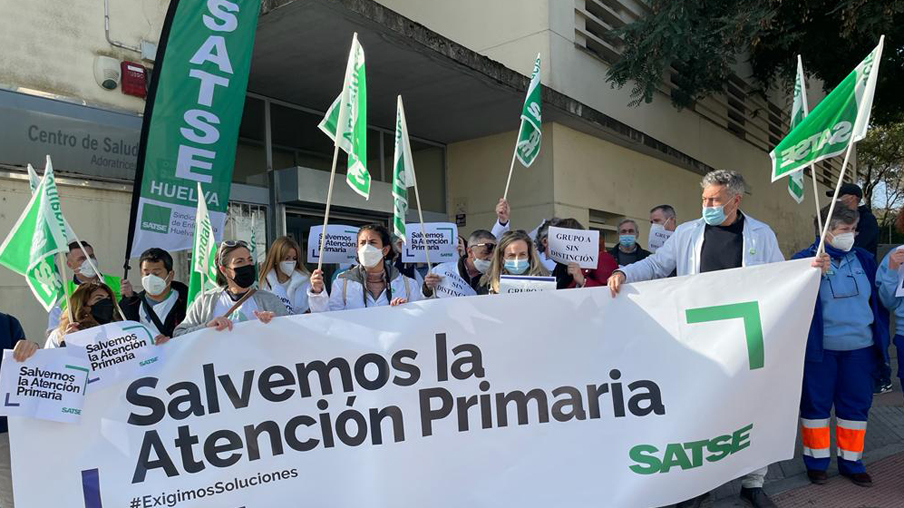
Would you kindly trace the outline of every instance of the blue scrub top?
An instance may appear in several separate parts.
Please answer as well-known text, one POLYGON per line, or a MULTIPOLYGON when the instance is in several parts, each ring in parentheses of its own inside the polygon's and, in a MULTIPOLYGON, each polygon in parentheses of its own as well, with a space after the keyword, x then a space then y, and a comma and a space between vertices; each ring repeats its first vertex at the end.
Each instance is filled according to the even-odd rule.
POLYGON ((889 256, 897 249, 893 249, 885 257, 882 261, 879 267, 876 278, 876 284, 878 288, 880 298, 884 306, 895 315, 895 329, 896 335, 904 336, 904 297, 897 297, 896 294, 898 282, 898 271, 889 269, 889 256))
POLYGON ((824 329, 823 336, 823 346, 825 350, 847 351, 869 347, 873 345, 872 325, 874 318, 870 302, 872 288, 869 279, 857 257, 852 251, 839 259, 833 258, 831 267, 826 274, 822 276, 819 293, 819 297, 822 304, 824 329))

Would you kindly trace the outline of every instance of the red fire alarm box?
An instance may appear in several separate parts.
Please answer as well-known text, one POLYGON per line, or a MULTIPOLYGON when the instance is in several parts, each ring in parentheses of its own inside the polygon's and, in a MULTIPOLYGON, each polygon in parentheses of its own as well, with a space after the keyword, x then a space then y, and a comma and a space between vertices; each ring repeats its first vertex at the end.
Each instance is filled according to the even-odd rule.
POLYGON ((121 72, 122 76, 121 81, 122 85, 121 89, 123 94, 132 95, 138 97, 145 98, 147 93, 146 82, 147 84, 147 72, 146 68, 139 64, 127 61, 121 62, 121 72))

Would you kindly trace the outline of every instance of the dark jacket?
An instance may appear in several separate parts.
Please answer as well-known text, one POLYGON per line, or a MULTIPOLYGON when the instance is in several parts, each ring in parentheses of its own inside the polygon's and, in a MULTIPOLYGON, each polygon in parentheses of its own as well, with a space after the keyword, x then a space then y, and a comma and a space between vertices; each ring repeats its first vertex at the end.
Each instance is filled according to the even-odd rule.
MULTIPOLYGON (((25 334, 19 321, 13 316, 0 312, 0 349, 13 349, 17 342, 25 339, 25 334)), ((0 433, 4 433, 8 432, 8 423, 6 417, 0 417, 0 433)), ((8 368, 15 368, 14 365, 8 368)))
MULTIPOLYGON (((873 346, 876 350, 877 357, 885 363, 889 362, 888 350, 889 340, 889 319, 888 312, 879 300, 878 290, 875 283, 875 279, 878 266, 874 257, 868 252, 855 246, 853 250, 856 255, 870 282, 871 289, 870 304, 874 318, 872 326, 873 334, 873 346)), ((805 361, 821 362, 823 358, 823 319, 821 301, 817 294, 814 314, 811 323, 806 349, 805 361)), ((792 259, 815 257, 818 241, 808 248, 795 254, 792 259)))
POLYGON ((877 259, 877 252, 879 232, 878 222, 868 206, 863 205, 858 207, 859 217, 859 221, 856 229, 857 233, 855 240, 854 246, 865 250, 872 254, 874 261, 877 259))
MULTIPOLYGON (((620 257, 621 252, 618 245, 617 245, 612 248, 608 250, 609 254, 615 259, 618 266, 624 266, 630 263, 622 263, 620 257)), ((651 252, 644 249, 638 245, 636 245, 637 251, 637 257, 635 262, 642 260, 651 255, 651 252)))
MULTIPOLYGON (((158 331, 165 336, 171 337, 175 328, 185 319, 186 314, 188 290, 187 285, 174 280, 171 284, 171 289, 177 292, 177 299, 175 305, 163 321, 163 328, 158 331)), ((146 291, 142 291, 129 298, 124 297, 119 304, 126 318, 133 321, 140 321, 140 315, 139 311, 145 298, 146 291)))

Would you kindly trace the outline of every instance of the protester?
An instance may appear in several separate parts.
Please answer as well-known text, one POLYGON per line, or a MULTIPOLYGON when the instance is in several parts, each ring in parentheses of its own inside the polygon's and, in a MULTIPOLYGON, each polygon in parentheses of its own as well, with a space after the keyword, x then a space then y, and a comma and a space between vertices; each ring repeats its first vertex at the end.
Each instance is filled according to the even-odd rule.
MULTIPOLYGON (((858 211, 860 218, 858 224, 854 246, 864 249, 873 255, 874 259, 877 258, 877 254, 879 231, 878 223, 868 204, 860 205, 863 195, 862 189, 858 185, 851 183, 843 183, 840 189, 838 198, 844 205, 850 209, 858 211)), ((826 192, 827 197, 832 197, 835 189, 826 192)))
POLYGON ((126 319, 139 322, 146 326, 154 336, 154 343, 159 345, 170 339, 176 326, 184 320, 186 312, 188 289, 183 283, 174 280, 173 259, 169 253, 159 248, 151 248, 142 253, 139 259, 139 266, 142 277, 142 291, 130 297, 123 297, 120 302, 120 306, 126 319))
POLYGON ((538 254, 529 235, 523 231, 519 230, 505 233, 501 238, 494 252, 491 264, 486 274, 482 277, 480 285, 477 291, 478 294, 499 294, 500 275, 548 276, 549 272, 543 267, 539 260, 538 254))
POLYGON ((476 291, 480 288, 482 278, 491 265, 496 244, 496 237, 488 230, 475 230, 470 236, 467 242, 466 254, 456 262, 448 262, 437 265, 434 270, 434 274, 450 273, 456 273, 476 291))
MULTIPOLYGON (((904 296, 896 296, 897 289, 899 284, 899 271, 904 262, 904 246, 899 246, 888 253, 882 261, 876 277, 876 282, 881 300, 885 307, 895 315, 895 335, 893 340, 897 350, 898 366, 897 375, 904 384, 904 296)), ((899 233, 904 234, 904 209, 900 209, 895 222, 895 227, 899 233)), ((890 379, 888 385, 890 386, 890 379)))
MULTIPOLYGON (((556 267, 556 261, 547 257, 548 245, 548 229, 552 223, 560 219, 554 217, 543 221, 537 229, 535 240, 535 244, 541 264, 551 273, 556 267)), ((604 243, 599 250, 605 250, 604 243)))
MULTIPOLYGON (((217 254, 217 270, 216 283, 220 289, 210 291, 197 295, 188 310, 186 318, 174 331, 174 337, 207 327, 219 331, 232 330, 234 322, 248 321, 255 318, 266 325, 275 317, 290 315, 283 302, 274 294, 266 290, 252 288, 255 282, 255 269, 254 262, 247 243, 243 241, 227 241, 220 244, 217 254)), ((312 292, 322 292, 322 278, 320 288, 312 287, 312 292)))
MULTIPOLYGON (((118 302, 122 296, 131 297, 134 293, 130 282, 115 276, 106 274, 98 275, 88 260, 89 256, 95 267, 99 267, 99 262, 95 256, 93 248, 88 242, 82 241, 81 245, 85 247, 83 251, 78 242, 71 242, 68 246, 69 251, 66 255, 66 265, 73 274, 73 278, 69 284, 69 290, 68 294, 72 294, 78 285, 89 282, 102 282, 111 288, 118 302)), ((58 327, 63 308, 60 303, 51 308, 48 318, 48 323, 46 331, 48 335, 58 327)))
MULTIPOLYGON (((593 269, 582 269, 578 264, 573 262, 568 264, 557 263, 552 271, 552 275, 556 277, 557 289, 564 289, 601 286, 606 285, 608 278, 618 266, 614 258, 607 252, 603 245, 598 254, 597 268, 593 269)), ((555 219, 549 226, 553 227, 583 230, 584 228, 575 218, 555 219)), ((548 249, 548 243, 544 243, 544 247, 548 249)), ((543 241, 546 242, 546 236, 543 241)))
MULTIPOLYGON (((622 284, 667 277, 676 269, 679 276, 690 275, 711 271, 783 261, 774 233, 767 225, 742 212, 739 207, 747 186, 743 178, 738 172, 723 170, 709 172, 702 180, 702 218, 679 225, 670 239, 653 254, 640 261, 616 270, 607 282, 613 297, 619 292, 622 284)), ((740 496, 756 508, 775 506, 762 488, 767 470, 766 466, 743 477, 740 496)), ((700 507, 705 495, 677 504, 677 508, 700 507)))
MULTIPOLYGON (((620 221, 617 226, 619 238, 619 244, 608 251, 613 257, 619 267, 625 266, 644 259, 651 254, 650 252, 640 247, 637 241, 639 230, 637 224, 634 220, 626 218, 620 221)), ((599 241, 603 242, 603 236, 601 233, 599 241)))
MULTIPOLYGON (((839 472, 858 486, 871 487, 872 481, 862 462, 864 440, 878 361, 888 361, 888 314, 881 305, 875 277, 877 267, 874 257, 866 250, 854 246, 855 232, 859 216, 858 211, 838 203, 829 219, 829 205, 821 210, 822 222, 829 224, 824 249, 831 259, 831 267, 822 277, 809 332, 805 360, 800 411, 803 458, 811 483, 822 484, 827 481, 826 471, 830 462, 830 423, 833 406, 836 419, 836 440, 839 472)), ((795 259, 815 256, 819 243, 818 235, 813 245, 794 255, 795 259)), ((818 230, 818 224, 814 219, 814 227, 818 230)))
POLYGON ((389 258, 392 248, 390 235, 386 227, 380 224, 370 224, 360 228, 357 235, 358 253, 357 258, 359 264, 342 273, 335 281, 330 296, 322 294, 310 299, 311 312, 319 312, 385 306, 396 306, 433 296, 434 288, 441 280, 439 276, 430 273, 426 278, 424 284, 419 284, 412 278, 402 275, 389 258))
MULTIPOLYGON (((32 356, 39 347, 36 343, 27 340, 23 329, 19 321, 13 316, 0 312, 0 349, 13 349, 13 359, 17 362, 23 362, 32 356)), ((0 415, 0 508, 13 508, 14 506, 11 470, 10 444, 7 417, 0 415)), ((2 362, 0 362, 0 370, 2 370, 2 362)))
POLYGON ((651 228, 648 243, 649 251, 654 254, 658 248, 656 242, 657 237, 666 236, 670 237, 677 227, 677 215, 675 210, 671 205, 665 204, 655 206, 650 211, 650 220, 651 228))
POLYGON ((309 311, 308 297, 311 290, 311 275, 303 263, 299 261, 302 251, 299 245, 292 239, 286 236, 281 236, 274 241, 268 252, 260 273, 259 287, 276 295, 284 304, 289 314, 302 314, 309 311))
POLYGON ((58 326, 48 337, 44 347, 48 348, 65 347, 65 335, 122 320, 121 309, 118 309, 113 290, 107 285, 101 282, 88 282, 82 284, 74 291, 69 300, 72 310, 72 320, 68 310, 63 313, 58 326))

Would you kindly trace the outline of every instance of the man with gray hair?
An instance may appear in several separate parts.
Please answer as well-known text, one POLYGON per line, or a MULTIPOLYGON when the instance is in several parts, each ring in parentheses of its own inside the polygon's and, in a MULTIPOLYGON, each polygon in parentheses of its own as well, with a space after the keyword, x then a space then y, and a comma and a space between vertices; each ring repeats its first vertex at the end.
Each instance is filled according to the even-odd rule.
POLYGON ((448 273, 457 274, 476 291, 479 287, 481 278, 489 268, 497 240, 493 233, 487 230, 477 229, 469 236, 466 248, 466 256, 462 256, 457 262, 452 261, 434 266, 433 273, 438 274, 448 273))
POLYGON ((637 242, 639 230, 637 223, 633 219, 625 218, 620 221, 617 226, 618 238, 618 244, 613 247, 609 250, 609 254, 614 257, 619 267, 623 267, 644 259, 650 255, 650 252, 640 247, 637 242))
MULTIPOLYGON (((621 284, 667 277, 676 269, 678 277, 712 271, 784 261, 773 231, 765 224, 742 212, 740 206, 746 187, 743 177, 735 171, 717 170, 709 173, 702 179, 702 218, 681 224, 657 251, 645 259, 616 270, 607 282, 613 297, 620 291, 621 284)), ((755 508, 770 508, 775 506, 763 489, 767 466, 742 477, 741 497, 755 508)), ((697 498, 680 503, 676 507, 700 507, 706 494, 697 498)))

